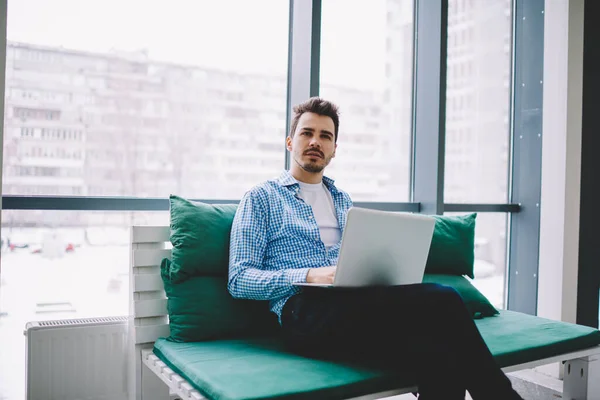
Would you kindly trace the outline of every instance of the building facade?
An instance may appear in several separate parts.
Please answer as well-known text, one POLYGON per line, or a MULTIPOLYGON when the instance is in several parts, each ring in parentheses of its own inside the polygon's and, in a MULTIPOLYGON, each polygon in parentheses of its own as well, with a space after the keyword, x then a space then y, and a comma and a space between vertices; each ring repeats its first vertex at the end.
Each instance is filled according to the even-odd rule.
MULTIPOLYGON (((117 196, 166 197, 170 194, 207 199, 238 199, 252 185, 278 175, 284 165, 286 76, 249 74, 153 61, 147 53, 93 53, 9 41, 7 51, 3 186, 4 195, 117 196)), ((511 1, 503 0, 490 1, 450 0, 448 20, 448 50, 446 130, 445 202, 500 203, 507 201, 509 149, 509 101, 511 38, 511 1)), ((413 1, 386 0, 385 87, 382 91, 330 85, 323 81, 320 91, 333 101, 344 99, 339 152, 327 172, 358 201, 408 201, 412 147, 413 1)), ((40 212, 6 212, 3 225, 86 225, 93 216, 73 213, 57 219, 40 212)), ((478 231, 492 249, 490 257, 503 266, 506 228, 502 215, 482 216, 478 231)), ((123 212, 102 222, 126 226, 133 221, 123 212)))

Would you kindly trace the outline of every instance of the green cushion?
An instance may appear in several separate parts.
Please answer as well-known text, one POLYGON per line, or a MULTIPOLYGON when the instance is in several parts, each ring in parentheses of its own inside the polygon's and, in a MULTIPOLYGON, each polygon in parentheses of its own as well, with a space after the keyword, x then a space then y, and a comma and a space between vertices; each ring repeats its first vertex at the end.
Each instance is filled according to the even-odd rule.
POLYGON ((170 340, 177 342, 186 342, 245 336, 272 334, 280 329, 275 315, 269 311, 267 302, 235 299, 227 292, 227 277, 201 276, 193 277, 181 282, 173 282, 170 278, 173 265, 168 259, 164 259, 161 264, 161 274, 167 298, 167 306, 170 328, 170 340))
POLYGON ((485 341, 501 367, 516 365, 583 349, 600 344, 600 331, 586 326, 579 325, 546 319, 512 311, 500 310, 499 315, 494 317, 477 320, 476 323, 485 341))
POLYGON ((172 255, 173 266, 169 270, 169 279, 174 282, 181 282, 192 276, 204 275, 221 276, 227 275, 230 235, 233 219, 237 208, 236 204, 215 205, 192 202, 171 194, 170 199, 170 240, 173 246, 172 255))
MULTIPOLYGON (((386 371, 305 358, 284 352, 280 339, 267 337, 259 339, 224 340, 194 343, 174 343, 160 338, 155 344, 154 352, 162 360, 208 398, 226 400, 265 399, 314 399, 348 398, 392 388, 413 386, 413 379, 386 371)), ((515 365, 591 347, 600 344, 600 331, 588 327, 548 320, 510 311, 501 311, 498 316, 477 320, 476 323, 491 351, 501 366, 515 365)))
POLYGON ((310 359, 286 352, 280 338, 264 338, 226 340, 192 343, 175 343, 160 339, 155 342, 154 353, 171 368, 209 399, 230 400, 286 399, 302 400, 351 398, 385 389, 393 389, 399 382, 407 385, 412 382, 381 371, 322 360, 310 359))
POLYGON ((426 266, 426 273, 435 274, 464 275, 474 278, 474 254, 475 226, 477 213, 473 213, 468 215, 456 216, 432 216, 436 220, 431 244, 426 266))
POLYGON ((464 276, 432 274, 425 274, 423 281, 425 283, 436 283, 452 287, 460 294, 468 310, 475 319, 497 315, 498 311, 479 290, 477 290, 464 276))
MULTIPOLYGON (((271 334, 280 329, 275 315, 269 311, 267 302, 235 299, 227 292, 227 277, 201 276, 189 278, 182 282, 174 282, 170 279, 172 264, 167 258, 161 262, 161 274, 167 298, 167 306, 170 322, 170 340, 178 342, 189 342, 222 338, 271 334)), ((460 294, 474 319, 495 315, 499 313, 478 290, 464 277, 447 275, 425 275, 424 282, 441 284, 453 287, 460 294)))
MULTIPOLYGON (((233 204, 208 204, 190 201, 171 194, 170 199, 171 233, 170 240, 173 246, 171 277, 172 282, 180 282, 191 276, 203 275, 226 276, 228 269, 228 257, 231 229, 237 206, 233 204)), ((435 274, 464 275, 473 278, 475 223, 477 213, 460 216, 434 216, 436 222, 426 266, 426 273, 435 274)))

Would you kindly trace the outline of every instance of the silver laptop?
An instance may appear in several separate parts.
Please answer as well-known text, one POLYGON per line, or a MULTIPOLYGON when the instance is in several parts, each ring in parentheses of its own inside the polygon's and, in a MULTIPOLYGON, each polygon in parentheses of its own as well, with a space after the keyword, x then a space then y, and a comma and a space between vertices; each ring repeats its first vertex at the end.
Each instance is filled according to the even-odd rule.
POLYGON ((343 235, 334 284, 297 283, 294 285, 305 286, 332 287, 344 287, 404 285, 422 283, 427 259, 432 239, 435 221, 432 217, 416 214, 383 211, 353 207, 348 211, 347 222, 343 235))

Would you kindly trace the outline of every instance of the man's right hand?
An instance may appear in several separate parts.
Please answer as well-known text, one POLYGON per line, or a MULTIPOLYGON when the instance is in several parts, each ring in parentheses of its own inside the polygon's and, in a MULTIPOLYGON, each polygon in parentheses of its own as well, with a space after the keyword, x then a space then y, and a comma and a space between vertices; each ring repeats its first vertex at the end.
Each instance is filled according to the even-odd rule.
POLYGON ((330 284, 332 284, 334 280, 336 270, 336 266, 327 266, 325 267, 315 268, 311 268, 308 272, 306 279, 306 283, 330 284))

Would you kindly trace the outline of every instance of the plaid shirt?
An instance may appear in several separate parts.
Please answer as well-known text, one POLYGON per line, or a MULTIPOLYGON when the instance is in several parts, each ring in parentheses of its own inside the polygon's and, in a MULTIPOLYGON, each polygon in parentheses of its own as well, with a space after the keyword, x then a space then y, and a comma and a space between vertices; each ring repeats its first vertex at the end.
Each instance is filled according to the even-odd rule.
MULTIPOLYGON (((283 306, 288 299, 300 290, 291 283, 305 282, 309 268, 336 265, 339 253, 341 241, 327 250, 321 239, 319 229, 311 207, 298 196, 299 184, 288 171, 284 171, 278 179, 270 180, 258 185, 247 192, 241 200, 234 219, 231 233, 228 290, 233 297, 240 298, 270 301, 270 308, 280 319, 283 306)), ((332 179, 324 177, 323 182, 331 193, 341 231, 345 228, 348 209, 353 205, 348 194, 336 188, 332 179)))

